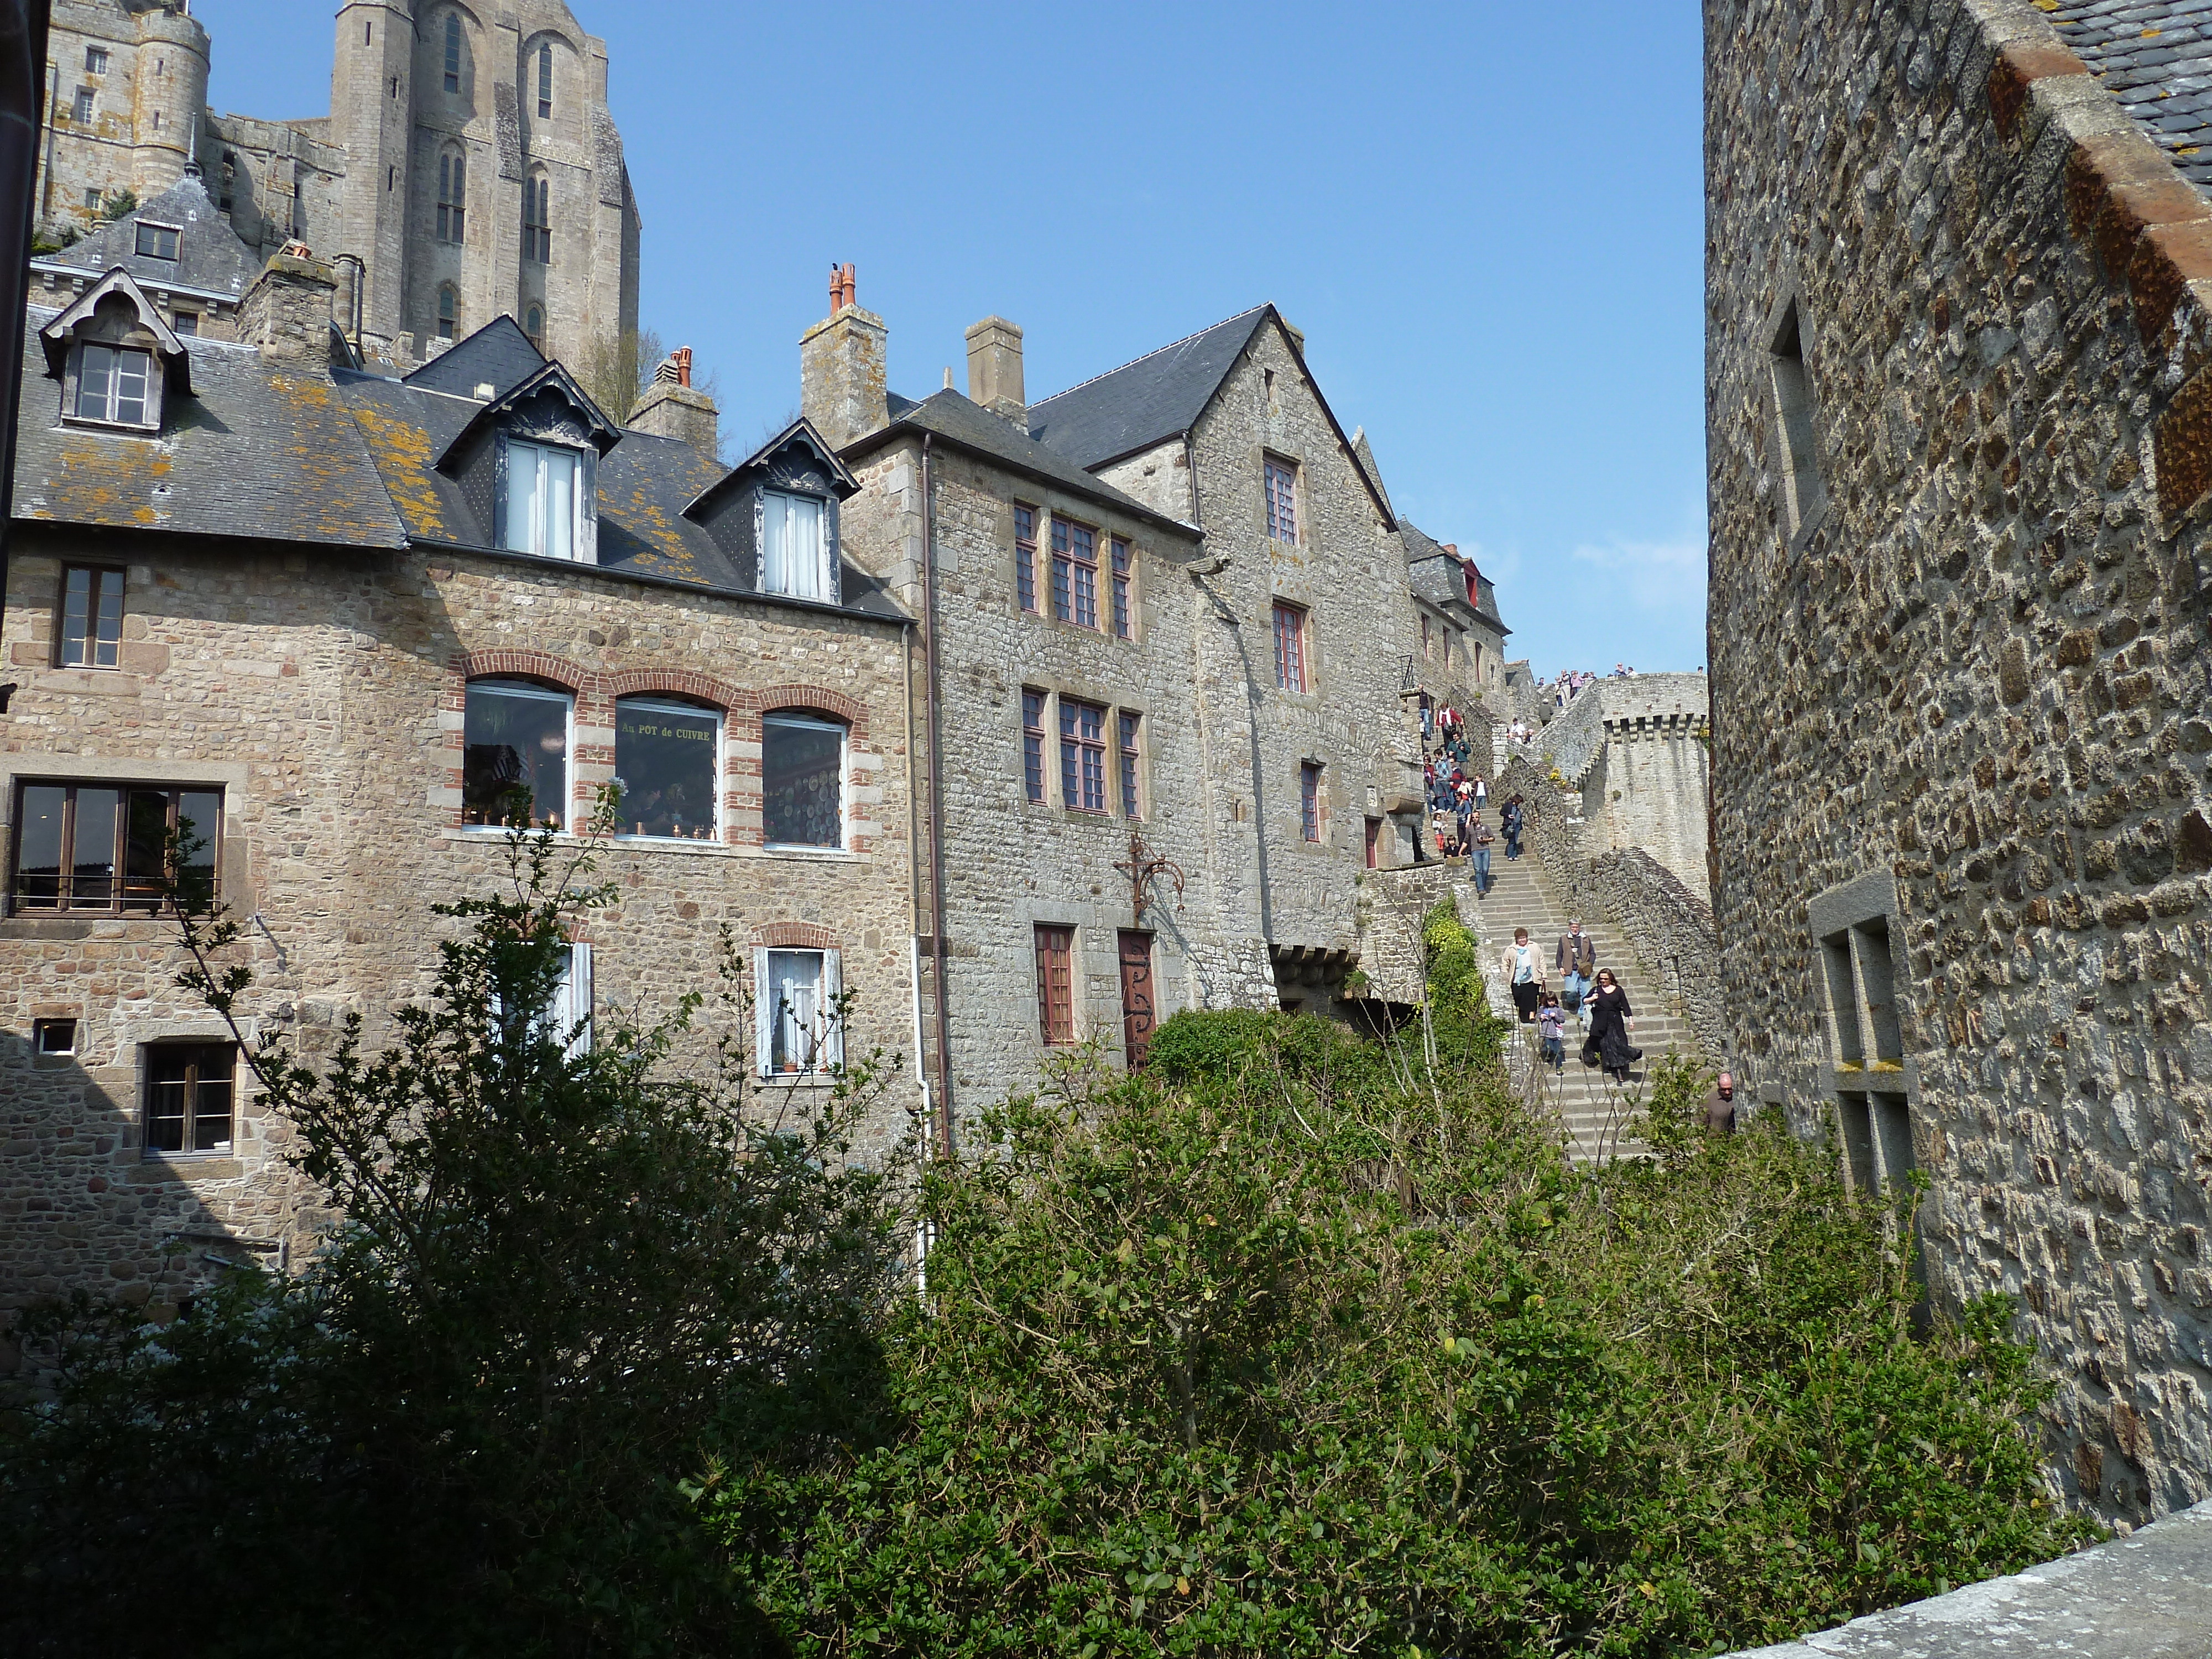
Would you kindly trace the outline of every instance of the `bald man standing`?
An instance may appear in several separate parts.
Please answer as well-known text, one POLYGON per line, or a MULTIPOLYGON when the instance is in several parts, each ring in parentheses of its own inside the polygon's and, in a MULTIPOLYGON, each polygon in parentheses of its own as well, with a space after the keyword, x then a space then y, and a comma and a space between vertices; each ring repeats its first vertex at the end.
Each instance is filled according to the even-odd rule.
POLYGON ((1706 1103, 1707 1127, 1709 1134, 1732 1135, 1735 1127, 1735 1085, 1731 1073, 1724 1070, 1719 1073, 1715 1088, 1706 1103))

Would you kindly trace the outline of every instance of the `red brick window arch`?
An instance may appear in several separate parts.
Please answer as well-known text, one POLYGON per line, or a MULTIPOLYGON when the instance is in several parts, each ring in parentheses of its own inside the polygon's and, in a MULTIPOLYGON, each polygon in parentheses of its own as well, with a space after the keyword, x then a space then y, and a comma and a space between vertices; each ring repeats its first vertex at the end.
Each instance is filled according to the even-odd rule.
POLYGON ((714 842, 721 840, 725 711, 708 703, 664 695, 635 695, 618 697, 615 703, 615 771, 620 798, 617 811, 617 834, 652 838, 714 842))
POLYGON ((798 704, 763 710, 761 763, 763 841, 769 848, 843 849, 848 846, 848 757, 853 726, 836 712, 798 704))

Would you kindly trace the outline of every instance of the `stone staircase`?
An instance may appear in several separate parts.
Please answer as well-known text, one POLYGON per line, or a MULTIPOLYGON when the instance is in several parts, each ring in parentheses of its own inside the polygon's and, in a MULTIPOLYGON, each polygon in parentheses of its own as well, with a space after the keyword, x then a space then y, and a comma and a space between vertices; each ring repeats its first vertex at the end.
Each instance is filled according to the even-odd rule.
MULTIPOLYGON (((1644 1154, 1645 1147, 1626 1136, 1629 1121, 1640 1109, 1651 1067, 1672 1048, 1688 1055, 1698 1053, 1696 1039, 1673 999, 1638 960, 1620 933, 1602 918, 1584 915, 1585 930, 1594 939, 1597 966, 1613 969, 1635 1011, 1631 1040, 1644 1052, 1626 1091, 1599 1069, 1581 1064, 1579 1026, 1569 1019, 1565 1072, 1556 1073, 1540 1060, 1534 1026, 1516 1026, 1507 1056, 1510 1073, 1525 1087, 1531 1104, 1558 1114, 1576 1163, 1644 1154)), ((1492 890, 1477 901, 1471 881, 1460 890, 1460 908, 1483 939, 1482 963, 1492 1006, 1507 1020, 1515 1018, 1510 991, 1498 970, 1499 957, 1517 927, 1526 927, 1543 961, 1550 989, 1558 990, 1560 977, 1551 959, 1569 919, 1554 898, 1532 850, 1514 861, 1504 859, 1502 836, 1492 855, 1492 890)))

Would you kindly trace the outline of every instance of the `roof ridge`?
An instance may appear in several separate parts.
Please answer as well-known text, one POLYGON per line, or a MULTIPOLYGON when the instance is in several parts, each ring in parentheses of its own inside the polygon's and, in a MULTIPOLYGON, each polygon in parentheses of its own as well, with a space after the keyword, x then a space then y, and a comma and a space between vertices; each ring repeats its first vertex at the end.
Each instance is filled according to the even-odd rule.
POLYGON ((1152 357, 1166 353, 1240 319, 1272 307, 1273 301, 1264 301, 1241 313, 1235 313, 1157 349, 1070 386, 1030 406, 1033 410, 1146 362, 1152 357))

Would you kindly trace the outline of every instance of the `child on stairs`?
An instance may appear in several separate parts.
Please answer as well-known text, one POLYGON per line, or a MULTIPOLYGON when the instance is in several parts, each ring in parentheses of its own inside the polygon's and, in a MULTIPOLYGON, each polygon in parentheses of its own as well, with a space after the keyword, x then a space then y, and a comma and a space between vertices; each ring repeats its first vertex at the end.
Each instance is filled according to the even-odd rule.
POLYGON ((1566 1015, 1557 993, 1547 991, 1542 994, 1537 1014, 1540 1039, 1540 1050, 1543 1061, 1553 1066, 1556 1073, 1563 1073, 1565 1061, 1564 1033, 1566 1015))

